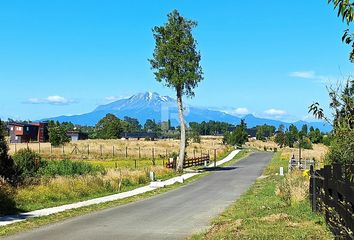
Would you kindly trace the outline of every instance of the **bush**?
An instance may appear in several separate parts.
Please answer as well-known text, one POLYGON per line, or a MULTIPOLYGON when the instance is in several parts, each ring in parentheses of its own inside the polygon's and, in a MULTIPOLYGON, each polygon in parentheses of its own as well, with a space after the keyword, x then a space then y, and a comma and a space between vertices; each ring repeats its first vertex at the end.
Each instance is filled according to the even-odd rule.
POLYGON ((288 173, 280 184, 281 185, 277 186, 276 193, 283 201, 289 205, 292 205, 300 202, 304 200, 308 197, 309 181, 308 177, 305 176, 302 172, 303 171, 293 171, 288 173))
POLYGON ((24 149, 22 149, 18 151, 18 152, 14 154, 13 158, 15 166, 16 174, 20 181, 30 177, 34 177, 40 166, 42 164, 40 155, 28 148, 24 149))
POLYGON ((0 215, 6 214, 13 213, 16 207, 15 199, 15 195, 16 193, 14 188, 2 178, 0 178, 0 215))
POLYGON ((58 161, 54 160, 48 161, 44 161, 41 167, 38 172, 39 175, 44 176, 52 177, 55 176, 65 176, 86 175, 84 174, 94 175, 98 173, 102 173, 103 174, 105 173, 105 169, 104 167, 83 162, 73 161, 66 159, 64 160, 58 161))
POLYGON ((313 149, 311 140, 308 138, 304 138, 301 142, 301 144, 298 144, 302 147, 300 148, 307 149, 313 149))
POLYGON ((337 130, 336 136, 335 136, 330 145, 328 155, 327 153, 326 159, 326 163, 331 164, 335 163, 344 164, 353 164, 354 162, 354 130, 346 129, 339 129, 341 130, 337 130))
POLYGON ((13 181, 15 173, 14 164, 12 159, 8 154, 8 146, 4 136, 4 133, 3 128, 5 127, 2 121, 0 119, 0 176, 9 181, 13 181))

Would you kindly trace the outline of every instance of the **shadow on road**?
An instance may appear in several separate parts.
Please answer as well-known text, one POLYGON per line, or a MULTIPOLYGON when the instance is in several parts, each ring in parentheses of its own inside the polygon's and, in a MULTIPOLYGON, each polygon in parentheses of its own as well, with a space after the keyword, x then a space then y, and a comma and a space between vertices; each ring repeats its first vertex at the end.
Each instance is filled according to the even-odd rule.
POLYGON ((211 172, 224 171, 228 171, 237 169, 239 167, 212 167, 208 168, 203 168, 204 171, 211 172))

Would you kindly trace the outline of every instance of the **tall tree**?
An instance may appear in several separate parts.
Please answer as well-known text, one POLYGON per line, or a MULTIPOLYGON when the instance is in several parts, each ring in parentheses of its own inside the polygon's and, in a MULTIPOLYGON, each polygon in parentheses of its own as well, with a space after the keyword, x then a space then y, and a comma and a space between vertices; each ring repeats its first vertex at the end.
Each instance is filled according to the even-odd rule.
POLYGON ((120 138, 123 131, 122 121, 114 115, 112 114, 107 114, 106 116, 99 121, 96 125, 97 137, 103 139, 115 139, 120 138))
POLYGON ((153 28, 153 34, 155 41, 155 47, 152 59, 149 60, 151 66, 154 71, 155 77, 158 82, 163 82, 168 87, 173 88, 176 92, 181 133, 179 160, 177 163, 177 171, 183 171, 183 164, 185 156, 186 146, 186 129, 184 117, 184 111, 182 99, 183 95, 190 97, 194 97, 194 89, 203 78, 202 69, 200 65, 201 56, 200 55, 196 48, 197 43, 192 34, 192 29, 197 26, 196 22, 185 18, 176 10, 174 10, 167 15, 168 19, 167 23, 162 26, 157 26, 153 28))
POLYGON ((52 145, 56 147, 57 146, 62 145, 70 141, 70 139, 67 134, 67 128, 65 127, 66 126, 59 123, 60 122, 49 121, 48 125, 48 129, 49 141, 52 145))

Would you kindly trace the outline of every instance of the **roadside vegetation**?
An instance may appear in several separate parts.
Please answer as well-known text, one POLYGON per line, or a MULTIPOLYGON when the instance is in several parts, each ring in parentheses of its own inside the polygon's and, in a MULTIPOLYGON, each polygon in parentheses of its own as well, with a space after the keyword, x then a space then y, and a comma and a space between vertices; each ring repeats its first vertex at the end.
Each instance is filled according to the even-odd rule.
POLYGON ((3 166, 1 174, 0 187, 1 204, 0 205, 0 215, 7 214, 11 214, 66 204, 126 191, 150 183, 149 172, 153 171, 158 179, 164 179, 177 175, 174 171, 161 166, 148 166, 144 168, 137 169, 123 168, 107 168, 98 164, 94 164, 87 162, 66 160, 44 160, 36 153, 29 149, 21 149, 9 159, 9 164, 3 166))
MULTIPOLYGON (((104 209, 111 207, 114 207, 131 202, 144 199, 161 193, 166 192, 179 187, 183 185, 191 183, 198 180, 207 175, 211 172, 205 172, 186 180, 183 184, 181 183, 177 183, 163 188, 159 188, 153 191, 141 194, 131 197, 114 201, 92 205, 75 209, 68 210, 64 212, 54 214, 37 218, 30 218, 25 221, 1 227, 0 228, 0 236, 5 236, 23 231, 28 230, 51 223, 52 223, 72 217, 86 214, 92 212, 104 209)), ((227 166, 231 165, 240 160, 248 156, 250 152, 250 150, 245 149, 235 156, 234 159, 222 165, 227 166)), ((219 160, 226 156, 230 152, 226 152, 222 155, 218 156, 217 160, 219 160)), ((108 168, 108 172, 113 168, 114 170, 114 165, 110 165, 108 168)), ((170 173, 173 174, 170 177, 174 176, 175 172, 171 171, 170 173)))
POLYGON ((288 159, 288 155, 279 152, 274 155, 272 160, 262 175, 252 187, 245 193, 231 206, 224 211, 220 216, 213 220, 213 225, 206 233, 195 235, 190 239, 331 239, 333 238, 326 225, 322 216, 312 213, 310 205, 308 201, 308 176, 304 176, 302 172, 295 172, 288 174, 284 177, 277 174, 281 166, 287 169, 288 159))

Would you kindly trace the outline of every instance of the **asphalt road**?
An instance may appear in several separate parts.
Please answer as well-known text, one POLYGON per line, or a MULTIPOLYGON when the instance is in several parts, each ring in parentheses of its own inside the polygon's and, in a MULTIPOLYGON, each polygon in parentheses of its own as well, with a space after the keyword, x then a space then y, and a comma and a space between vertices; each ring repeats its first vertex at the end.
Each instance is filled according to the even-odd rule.
POLYGON ((221 212, 236 199, 261 175, 264 168, 272 157, 272 153, 254 153, 245 159, 241 160, 233 166, 219 169, 211 174, 191 184, 186 185, 182 187, 144 200, 108 209, 82 216, 73 218, 57 223, 46 226, 27 232, 11 236, 7 239, 41 240, 42 239, 58 240, 95 239, 103 240, 108 239, 183 239, 193 234, 207 229, 210 224, 210 220, 221 212))

